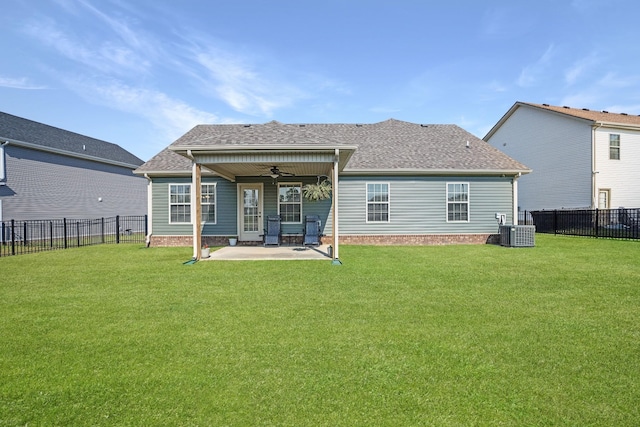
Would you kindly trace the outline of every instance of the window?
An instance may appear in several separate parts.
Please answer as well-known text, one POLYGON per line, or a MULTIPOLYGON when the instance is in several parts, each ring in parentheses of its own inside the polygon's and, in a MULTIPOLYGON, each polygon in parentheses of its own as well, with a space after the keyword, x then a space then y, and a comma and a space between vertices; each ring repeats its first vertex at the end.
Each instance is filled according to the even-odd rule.
POLYGON ((615 160, 619 160, 620 158, 620 135, 618 134, 610 134, 609 137, 610 141, 609 142, 609 151, 610 159, 615 160))
POLYGON ((170 223, 191 223, 191 203, 190 184, 170 184, 170 223))
POLYGON ((202 222, 216 223, 216 184, 201 184, 201 210, 202 208, 201 217, 202 222))
POLYGON ((367 183, 367 222, 389 222, 389 183, 367 183))
POLYGON ((447 183, 447 221, 469 221, 469 183, 447 183))
POLYGON ((278 198, 278 208, 279 214, 283 223, 301 223, 302 200, 301 197, 302 192, 301 183, 282 183, 278 185, 279 200, 278 198))
MULTIPOLYGON (((170 223, 191 223, 191 184, 170 184, 170 223)), ((216 184, 201 184, 201 206, 202 210, 201 217, 202 222, 216 223, 216 184)))

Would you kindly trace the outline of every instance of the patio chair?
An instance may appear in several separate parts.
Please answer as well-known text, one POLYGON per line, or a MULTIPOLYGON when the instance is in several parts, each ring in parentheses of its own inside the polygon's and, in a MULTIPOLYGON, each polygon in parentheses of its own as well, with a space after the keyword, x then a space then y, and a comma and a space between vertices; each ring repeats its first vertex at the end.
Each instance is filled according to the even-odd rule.
POLYGON ((279 246, 281 237, 281 221, 280 216, 267 216, 267 229, 265 230, 264 241, 264 246, 273 245, 279 246))
POLYGON ((304 246, 309 245, 320 245, 320 219, 318 215, 306 215, 305 219, 304 238, 303 243, 304 246))

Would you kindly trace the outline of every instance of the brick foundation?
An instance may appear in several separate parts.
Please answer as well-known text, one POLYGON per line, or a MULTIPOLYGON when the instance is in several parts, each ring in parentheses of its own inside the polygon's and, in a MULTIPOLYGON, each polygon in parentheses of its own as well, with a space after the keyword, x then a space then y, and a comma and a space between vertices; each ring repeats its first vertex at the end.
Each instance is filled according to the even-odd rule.
MULTIPOLYGON (((407 246, 424 245, 443 245, 466 244, 498 244, 501 237, 497 234, 437 234, 432 235, 340 235, 340 244, 355 245, 403 245, 407 246)), ((151 236, 151 246, 191 246, 194 239, 190 236, 151 236)), ((222 236, 202 236, 202 243, 211 246, 228 246, 228 237, 222 236)), ((284 236, 283 241, 284 244, 302 244, 302 236, 293 236, 289 239, 284 236)), ((260 240, 253 242, 238 242, 238 245, 247 246, 254 246, 262 244, 260 240)), ((324 244, 332 244, 332 236, 323 236, 320 241, 324 244)))

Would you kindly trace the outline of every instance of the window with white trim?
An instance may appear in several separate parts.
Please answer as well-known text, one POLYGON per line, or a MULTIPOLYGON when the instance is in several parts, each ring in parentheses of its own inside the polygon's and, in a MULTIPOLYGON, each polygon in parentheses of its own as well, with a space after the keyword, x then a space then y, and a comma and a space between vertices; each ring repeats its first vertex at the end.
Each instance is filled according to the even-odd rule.
POLYGON ((390 203, 389 200, 389 183, 367 183, 367 215, 366 222, 389 222, 390 203))
POLYGON ((169 187, 170 196, 169 200, 170 218, 170 223, 191 223, 191 192, 190 194, 191 184, 170 184, 169 187))
POLYGON ((302 183, 278 183, 278 211, 282 223, 302 223, 302 200, 301 196, 302 192, 302 183))
POLYGON ((469 222, 469 183, 447 183, 447 222, 469 222))
POLYGON ((216 223, 216 184, 201 184, 201 222, 216 223))
POLYGON ((610 134, 609 137, 609 153, 610 159, 615 160, 620 160, 620 135, 618 134, 610 134))

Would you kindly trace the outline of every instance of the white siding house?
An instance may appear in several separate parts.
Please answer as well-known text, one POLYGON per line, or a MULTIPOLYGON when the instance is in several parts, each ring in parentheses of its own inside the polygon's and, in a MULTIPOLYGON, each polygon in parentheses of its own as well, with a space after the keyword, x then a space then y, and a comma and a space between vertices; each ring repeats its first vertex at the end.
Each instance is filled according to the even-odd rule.
POLYGON ((530 103, 516 102, 483 139, 511 157, 528 165, 534 172, 519 179, 519 210, 576 208, 640 207, 640 187, 634 184, 640 181, 640 117, 631 115, 530 103))

